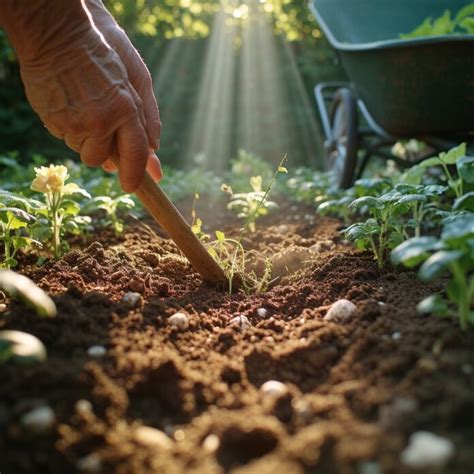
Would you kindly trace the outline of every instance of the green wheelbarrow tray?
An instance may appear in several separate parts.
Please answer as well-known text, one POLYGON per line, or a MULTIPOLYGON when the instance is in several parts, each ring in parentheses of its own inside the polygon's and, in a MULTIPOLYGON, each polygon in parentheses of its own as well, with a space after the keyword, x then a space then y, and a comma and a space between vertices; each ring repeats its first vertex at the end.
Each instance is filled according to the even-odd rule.
POLYGON ((411 32, 428 17, 436 18, 449 9, 453 15, 473 0, 313 0, 310 7, 330 43, 337 51, 357 96, 361 100, 376 123, 390 135, 398 137, 411 137, 433 135, 447 137, 466 136, 474 132, 474 35, 448 35, 407 39, 399 39, 400 34, 411 32))

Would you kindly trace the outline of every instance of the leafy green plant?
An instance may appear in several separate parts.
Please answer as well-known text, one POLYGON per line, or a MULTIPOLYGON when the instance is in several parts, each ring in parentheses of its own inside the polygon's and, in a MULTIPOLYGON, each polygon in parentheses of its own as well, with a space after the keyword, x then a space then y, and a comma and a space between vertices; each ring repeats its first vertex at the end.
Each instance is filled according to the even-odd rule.
POLYGON ((464 143, 446 152, 442 152, 438 156, 430 158, 411 168, 403 177, 403 181, 409 184, 420 184, 423 176, 428 168, 436 167, 440 167, 444 176, 445 181, 454 194, 457 199, 461 198, 466 192, 474 191, 474 157, 466 156, 466 144, 464 143), (455 166, 457 173, 456 175, 451 168, 455 166))
MULTIPOLYGON (((74 218, 79 214, 80 208, 78 203, 66 197, 74 194, 78 194, 84 197, 91 198, 89 193, 74 183, 64 184, 69 177, 67 168, 62 165, 51 165, 48 167, 35 168, 36 176, 31 185, 32 190, 43 193, 45 197, 45 207, 36 210, 36 214, 41 217, 38 221, 38 225, 35 230, 37 234, 44 238, 47 234, 51 236, 51 244, 54 257, 57 260, 67 248, 67 243, 60 241, 66 230, 66 222, 74 218)), ((80 225, 77 221, 75 225, 80 225)))
POLYGON ((42 244, 28 235, 29 228, 37 219, 29 212, 34 201, 7 191, 0 191, 0 242, 2 242, 4 250, 4 257, 0 264, 0 268, 4 268, 8 269, 16 266, 18 262, 15 258, 18 251, 35 245, 41 247, 42 244))
MULTIPOLYGON (((408 240, 393 250, 391 257, 393 264, 402 264, 410 268, 416 267, 421 264, 418 274, 422 281, 431 281, 449 272, 450 278, 446 290, 447 299, 456 307, 461 328, 466 329, 470 326, 474 326, 474 312, 472 308, 474 301, 474 215, 473 212, 451 218, 444 226, 440 238, 430 236, 416 237, 408 240)), ((452 311, 446 301, 438 295, 433 295, 420 302, 418 309, 422 312, 432 313, 442 316, 452 316, 452 311)))
POLYGON ((453 19, 449 10, 445 10, 443 14, 436 18, 429 17, 424 20, 422 24, 417 27, 411 32, 407 34, 401 34, 400 38, 405 39, 409 39, 421 37, 454 34, 474 34, 474 4, 469 4, 461 9, 453 19))
POLYGON ((366 221, 354 223, 344 231, 346 238, 356 243, 356 247, 362 250, 371 249, 379 268, 382 268, 386 262, 388 256, 388 252, 399 244, 408 237, 407 230, 407 223, 401 218, 404 214, 408 213, 412 205, 418 201, 418 195, 405 195, 394 189, 378 197, 372 196, 366 196, 358 198, 352 202, 348 207, 353 210, 360 209, 365 210, 370 216, 366 221))
POLYGON ((267 200, 266 197, 268 193, 262 189, 262 176, 254 176, 250 178, 250 185, 253 191, 234 194, 232 188, 224 183, 221 187, 222 190, 230 195, 230 201, 226 207, 230 210, 236 212, 238 218, 244 219, 246 223, 249 222, 248 226, 249 232, 255 232, 256 225, 255 223, 258 218, 269 213, 269 211, 277 208, 278 206, 275 202, 267 200), (252 216, 251 220, 248 219, 252 216))
POLYGON ((87 214, 92 214, 99 210, 104 211, 105 216, 100 222, 102 226, 106 227, 111 226, 116 235, 122 233, 124 228, 124 222, 120 216, 121 212, 131 210, 135 205, 135 203, 127 193, 123 195, 119 195, 115 197, 103 196, 98 196, 93 198, 87 202, 82 211, 87 214))

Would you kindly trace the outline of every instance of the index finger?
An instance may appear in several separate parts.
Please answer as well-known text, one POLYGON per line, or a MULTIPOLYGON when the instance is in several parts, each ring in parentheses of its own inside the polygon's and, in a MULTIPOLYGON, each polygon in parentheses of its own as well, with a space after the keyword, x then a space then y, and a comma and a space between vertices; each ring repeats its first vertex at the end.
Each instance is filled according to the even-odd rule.
POLYGON ((130 193, 136 190, 143 180, 148 158, 148 140, 144 129, 139 120, 134 119, 127 122, 117 130, 116 135, 117 150, 119 159, 119 178, 122 188, 125 192, 130 193))

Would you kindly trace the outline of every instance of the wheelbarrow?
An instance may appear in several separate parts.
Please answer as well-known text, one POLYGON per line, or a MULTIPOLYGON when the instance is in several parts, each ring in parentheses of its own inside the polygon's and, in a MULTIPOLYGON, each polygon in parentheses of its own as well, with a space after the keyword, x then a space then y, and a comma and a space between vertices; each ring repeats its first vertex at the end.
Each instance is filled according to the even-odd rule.
POLYGON ((474 35, 447 35, 404 39, 400 39, 400 34, 412 31, 428 17, 438 18, 446 9, 454 15, 473 0, 312 0, 310 7, 331 45, 335 49, 346 72, 350 82, 326 82, 318 84, 314 90, 325 136, 325 149, 327 168, 333 172, 336 186, 347 188, 361 175, 372 157, 392 160, 402 167, 409 167, 436 152, 444 151, 464 141, 468 143, 474 141, 474 35), (398 141, 415 139, 426 144, 425 153, 409 154, 408 158, 393 153, 393 147, 398 141))

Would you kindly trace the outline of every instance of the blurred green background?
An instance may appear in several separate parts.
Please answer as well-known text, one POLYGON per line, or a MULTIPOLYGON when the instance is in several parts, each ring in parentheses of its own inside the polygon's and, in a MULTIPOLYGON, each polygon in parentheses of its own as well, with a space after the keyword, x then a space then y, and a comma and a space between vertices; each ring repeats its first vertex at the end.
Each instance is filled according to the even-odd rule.
MULTIPOLYGON (((276 164, 284 154, 288 154, 291 165, 306 164, 317 166, 321 164, 322 137, 312 90, 317 81, 342 79, 343 75, 335 55, 309 11, 306 0, 262 0, 247 2, 208 0, 108 0, 104 3, 127 33, 145 60, 152 74, 163 123, 160 157, 168 165, 185 168, 198 165, 219 172, 225 169, 241 148, 276 164)), ((26 101, 15 57, 3 32, 0 29, 0 154, 18 150, 19 160, 27 160, 34 154, 39 153, 52 160, 73 157, 74 153, 48 134, 26 101)))

